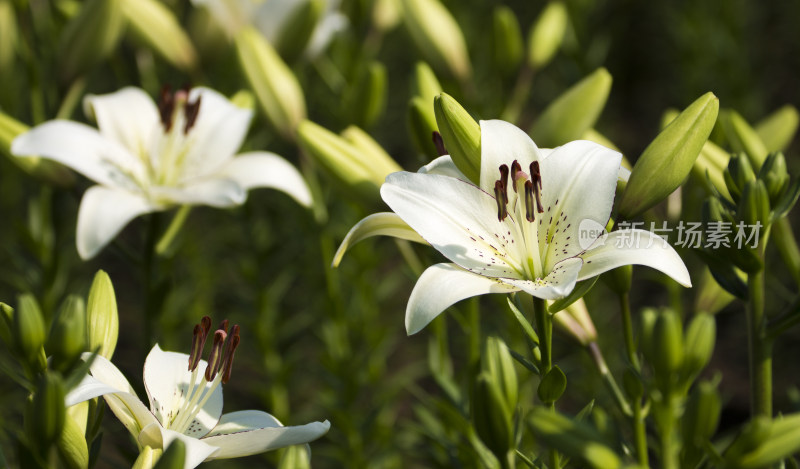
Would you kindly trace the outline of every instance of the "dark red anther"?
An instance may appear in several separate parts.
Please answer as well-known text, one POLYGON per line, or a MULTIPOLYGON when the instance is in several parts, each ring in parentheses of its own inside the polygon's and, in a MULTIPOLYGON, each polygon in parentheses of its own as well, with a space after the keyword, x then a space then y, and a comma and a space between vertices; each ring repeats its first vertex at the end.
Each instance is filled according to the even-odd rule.
POLYGON ((209 382, 213 380, 216 376, 223 358, 223 349, 227 334, 224 330, 217 330, 214 334, 213 344, 205 373, 205 379, 209 382))
POLYGON ((185 136, 189 132, 194 125, 198 116, 200 107, 201 101, 202 96, 199 96, 191 103, 187 101, 184 107, 185 117, 185 122, 183 131, 185 136))
POLYGON ((514 192, 517 192, 516 182, 518 173, 521 172, 521 167, 517 160, 513 160, 510 170, 510 174, 512 185, 514 192))
POLYGON ((498 220, 503 221, 508 214, 507 209, 508 199, 506 195, 506 188, 503 184, 501 180, 495 182, 494 192, 498 209, 498 220))
POLYGON ((539 162, 537 161, 533 161, 530 166, 531 180, 538 186, 538 190, 541 190, 542 185, 542 181, 539 162))
POLYGON ((524 198, 526 214, 526 220, 532 223, 535 219, 534 213, 533 198, 533 193, 534 191, 532 182, 529 180, 525 182, 524 190, 525 190, 524 198))
POLYGON ((201 320, 200 326, 201 325, 203 329, 203 333, 206 337, 211 327, 211 319, 210 317, 206 315, 201 320))
POLYGON ((222 367, 222 375, 221 382, 224 384, 228 382, 230 378, 232 369, 232 365, 236 348, 237 348, 240 340, 239 331, 239 325, 234 325, 229 336, 223 364, 222 367))
POLYGON ((432 139, 435 146, 437 152, 439 156, 443 156, 448 154, 444 144, 443 139, 441 135, 438 131, 432 131, 432 139))
POLYGON ((504 196, 507 204, 508 198, 508 190, 507 192, 508 183, 509 169, 507 165, 504 164, 499 167, 500 175, 500 181, 502 184, 504 191, 504 196))
POLYGON ((219 324, 218 330, 224 331, 226 334, 228 331, 228 329, 229 321, 226 319, 219 324))
POLYGON ((175 105, 175 100, 173 95, 171 92, 171 86, 168 84, 164 84, 161 89, 158 106, 158 109, 161 122, 164 129, 165 133, 169 132, 173 124, 173 113, 175 105))

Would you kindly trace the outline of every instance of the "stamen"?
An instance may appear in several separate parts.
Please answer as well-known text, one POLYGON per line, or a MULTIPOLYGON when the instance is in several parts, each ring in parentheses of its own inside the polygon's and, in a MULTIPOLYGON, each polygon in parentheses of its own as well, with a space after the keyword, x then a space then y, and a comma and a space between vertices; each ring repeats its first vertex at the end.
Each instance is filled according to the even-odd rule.
POLYGON ((503 221, 508 214, 507 209, 508 200, 506 194, 507 189, 503 184, 501 180, 495 182, 494 192, 498 209, 498 220, 503 221))
POLYGON ((171 87, 169 84, 165 84, 161 88, 158 107, 160 118, 165 133, 169 132, 173 124, 173 113, 175 105, 175 100, 173 95, 171 92, 171 87))
POLYGON ((193 371, 195 370, 201 358, 205 342, 207 338, 210 327, 210 317, 205 316, 201 319, 201 323, 195 326, 193 332, 193 336, 188 370, 193 371))
POLYGON ((532 223, 535 219, 534 215, 533 196, 533 183, 530 181, 526 181, 524 188, 525 193, 524 202, 525 200, 526 220, 532 223))
POLYGON ((531 176, 534 186, 534 192, 536 203, 538 213, 543 213, 544 211, 540 193, 542 188, 542 180, 539 163, 538 161, 534 161, 530 166, 531 176))
POLYGON ((231 330, 231 334, 228 340, 228 346, 226 350, 224 362, 222 366, 222 376, 221 380, 223 384, 226 384, 230 378, 231 374, 233 360, 236 348, 237 348, 240 340, 239 333, 239 325, 234 325, 231 330))
POLYGON ((226 319, 222 321, 218 327, 218 330, 220 330, 226 333, 227 335, 228 329, 229 321, 226 319))
POLYGON ((443 156, 448 154, 448 153, 444 145, 443 139, 441 135, 438 131, 432 131, 432 139, 436 149, 439 156, 443 156))
POLYGON ((512 187, 514 190, 514 192, 517 192, 516 182, 518 173, 521 172, 521 167, 517 160, 513 160, 510 170, 510 174, 512 181, 512 187))
MULTIPOLYGON (((227 334, 224 330, 217 330, 214 334, 214 340, 205 373, 205 379, 209 382, 215 378, 218 372, 223 356, 222 351, 227 334)), ((227 320, 222 322, 227 323, 227 320)))
POLYGON ((199 111, 202 96, 198 96, 196 100, 191 103, 187 101, 184 107, 185 116, 186 120, 184 126, 184 135, 188 134, 191 129, 194 125, 196 121, 199 111))
POLYGON ((504 190, 504 194, 505 202, 506 204, 508 201, 508 190, 507 192, 508 183, 509 169, 507 165, 503 164, 499 168, 501 176, 500 179, 504 190))

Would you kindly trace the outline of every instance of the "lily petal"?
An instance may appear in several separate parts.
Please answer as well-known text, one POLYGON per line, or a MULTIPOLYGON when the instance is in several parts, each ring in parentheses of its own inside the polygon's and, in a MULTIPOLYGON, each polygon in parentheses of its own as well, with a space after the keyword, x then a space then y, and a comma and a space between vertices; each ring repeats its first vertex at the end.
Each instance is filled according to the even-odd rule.
POLYGON ((457 302, 464 299, 479 295, 491 293, 511 293, 520 289, 500 282, 503 280, 474 274, 453 264, 441 263, 427 268, 419 278, 412 291, 407 306, 405 322, 407 334, 412 335, 421 330, 447 308, 457 302))
POLYGON ((574 141, 557 148, 540 162, 542 182, 542 198, 544 213, 538 214, 539 240, 550 240, 546 252, 542 252, 545 272, 551 270, 555 264, 566 258, 573 257, 584 249, 577 243, 581 223, 589 219, 601 226, 605 226, 611 213, 622 154, 590 141, 574 141))
POLYGON ((297 426, 260 428, 229 434, 224 434, 207 437, 201 440, 205 443, 220 449, 207 459, 221 459, 247 456, 283 447, 307 443, 316 439, 327 433, 331 424, 327 421, 321 422, 313 422, 308 424, 297 426))
MULTIPOLYGON (((188 371, 189 354, 162 351, 157 343, 151 350, 146 359, 144 367, 144 382, 152 410, 163 426, 168 427, 173 419, 179 418, 177 414, 181 406, 188 397, 191 386, 191 380, 192 372, 188 371)), ((216 387, 208 400, 194 419, 186 432, 189 437, 199 438, 209 433, 218 422, 222 412, 223 401, 222 388, 216 387)), ((211 383, 205 382, 203 376, 207 366, 206 361, 200 360, 197 370, 198 383, 206 383, 196 387, 206 393, 212 388, 211 383)))
POLYGON ((338 267, 345 253, 350 247, 367 238, 380 235, 392 236, 398 238, 425 244, 428 244, 424 239, 396 214, 391 212, 380 212, 366 217, 351 228, 337 250, 333 258, 332 267, 338 267))
POLYGON ((156 422, 142 429, 142 431, 138 436, 138 441, 140 445, 166 449, 176 440, 180 440, 184 442, 185 446, 185 457, 183 469, 192 469, 196 467, 206 460, 217 451, 216 447, 207 444, 202 440, 173 431, 164 428, 156 422))
POLYGON ((94 115, 101 134, 111 140, 122 143, 132 154, 142 157, 146 157, 155 133, 159 130, 160 120, 158 111, 152 99, 141 88, 127 87, 114 93, 103 95, 88 95, 84 100, 85 113, 94 115))
POLYGON ((495 183, 499 177, 499 167, 504 164, 509 167, 515 159, 519 162, 523 171, 527 172, 529 164, 542 159, 538 148, 528 135, 513 124, 499 120, 480 121, 481 133, 481 155, 480 188, 491 194, 495 183))
POLYGON ((634 264, 649 266, 666 274, 685 287, 691 287, 691 280, 686 266, 675 250, 659 236, 649 231, 637 229, 615 231, 607 234, 598 239, 593 246, 580 256, 584 261, 578 280, 589 278, 620 266, 634 264))
POLYGON ((282 157, 273 153, 265 152, 252 152, 239 155, 227 163, 221 170, 220 175, 234 180, 245 190, 260 187, 273 188, 284 192, 293 198, 300 204, 306 207, 311 206, 312 200, 310 191, 305 181, 297 169, 282 157))
POLYGON ((283 424, 276 418, 270 414, 262 411, 250 410, 246 410, 223 414, 218 423, 210 433, 205 437, 208 438, 220 435, 229 434, 264 428, 283 427, 283 424))
POLYGON ((568 295, 574 288, 578 278, 582 263, 581 258, 568 258, 555 265, 553 269, 545 278, 533 281, 520 279, 508 279, 500 278, 499 281, 515 287, 526 292, 533 296, 547 300, 554 300, 562 298, 568 295))
POLYGON ((449 155, 445 155, 437 158, 427 165, 421 167, 418 171, 418 173, 431 174, 439 174, 456 178, 464 181, 468 181, 468 179, 456 166, 449 155))
POLYGON ((132 189, 136 187, 134 180, 144 178, 145 168, 140 159, 119 143, 104 136, 94 128, 75 122, 60 120, 53 120, 37 126, 13 140, 10 151, 15 155, 20 156, 38 155, 50 159, 67 166, 102 185, 132 189))
POLYGON ((199 87, 191 90, 189 98, 190 103, 200 97, 201 101, 196 121, 189 135, 192 139, 183 169, 180 182, 186 182, 190 179, 200 176, 213 174, 232 158, 241 145, 247 133, 252 116, 252 111, 238 107, 228 100, 222 95, 211 89, 199 87))
POLYGON ((211 178, 196 180, 181 187, 174 188, 170 187, 155 187, 151 189, 152 196, 157 200, 162 200, 177 204, 196 205, 207 205, 220 208, 226 208, 242 204, 246 199, 246 190, 232 179, 225 177, 211 178))
MULTIPOLYGON (((522 278, 517 268, 511 266, 513 261, 506 251, 522 249, 505 237, 508 227, 497 220, 495 198, 468 183, 448 176, 402 172, 389 174, 381 188, 382 198, 402 219, 436 249, 461 267, 492 277, 522 278)), ((514 259, 523 259, 521 254, 514 259)))
POLYGON ((134 218, 157 209, 141 195, 124 190, 100 186, 93 186, 86 191, 81 202, 78 215, 76 240, 78 253, 84 259, 89 259, 93 257, 121 231, 124 226, 134 218))

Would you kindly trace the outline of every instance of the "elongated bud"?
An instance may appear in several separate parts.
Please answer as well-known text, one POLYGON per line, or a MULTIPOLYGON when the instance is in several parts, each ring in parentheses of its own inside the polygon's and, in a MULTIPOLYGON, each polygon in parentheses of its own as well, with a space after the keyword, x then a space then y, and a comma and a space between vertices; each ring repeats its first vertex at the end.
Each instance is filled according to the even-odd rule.
POLYGON ((35 441, 40 444, 40 449, 45 449, 53 445, 60 436, 64 426, 65 416, 65 392, 61 378, 55 373, 48 372, 43 375, 39 381, 31 403, 30 424, 28 428, 31 430, 31 441, 35 441))
POLYGON ((63 429, 57 443, 58 453, 60 458, 69 469, 83 469, 89 467, 89 457, 88 448, 85 436, 85 430, 67 413, 64 423, 63 429))
POLYGON ((498 458, 505 458, 506 453, 513 447, 513 413, 509 410, 501 389, 496 380, 485 371, 478 375, 474 384, 471 406, 471 413, 473 424, 480 438, 486 445, 498 458))
POLYGON ((518 68, 522 60, 524 52, 523 38, 521 32, 519 22, 516 16, 510 8, 506 6, 495 7, 493 14, 493 22, 494 56, 495 64, 503 75, 509 75, 518 68))
POLYGON ((532 137, 539 146, 552 148, 583 137, 585 132, 593 127, 602 111, 610 93, 612 78, 608 71, 604 68, 600 68, 568 89, 551 103, 542 113, 530 131, 532 137))
POLYGON ((300 58, 306 50, 315 28, 324 12, 326 4, 325 0, 311 0, 302 2, 297 2, 285 18, 275 35, 272 42, 283 58, 288 62, 292 62, 300 58))
POLYGON ((116 48, 122 33, 125 23, 125 19, 122 9, 122 2, 127 0, 86 0, 82 5, 79 13, 68 24, 59 41, 59 57, 61 65, 59 71, 64 82, 68 82, 75 77, 87 71, 94 65, 106 59, 116 48))
POLYGON ((734 202, 738 202, 744 187, 748 182, 755 180, 756 177, 749 160, 744 153, 736 153, 731 156, 726 169, 724 170, 723 175, 727 189, 734 202))
POLYGON ((27 174, 47 183, 60 187, 69 187, 75 183, 75 175, 64 166, 49 160, 43 159, 35 155, 16 155, 12 153, 12 143, 15 138, 29 130, 28 126, 1 112, 0 113, 0 153, 9 158, 11 162, 27 174))
POLYGON ((120 0, 122 4, 122 10, 132 32, 140 39, 142 43, 156 52, 173 65, 184 71, 193 70, 197 64, 197 54, 188 36, 171 10, 157 0, 120 0))
POLYGON ((718 425, 721 411, 721 401, 715 385, 707 381, 702 381, 695 387, 689 397, 681 422, 682 436, 685 444, 700 448, 704 448, 708 441, 714 434, 718 425))
POLYGON ((350 111, 353 122, 362 127, 368 127, 375 123, 385 110, 387 95, 387 77, 386 68, 381 62, 371 61, 358 77, 350 89, 345 101, 345 107, 350 111))
POLYGON ((541 68, 548 64, 560 47, 562 43, 568 22, 568 16, 565 4, 561 1, 550 1, 542 11, 531 29, 528 42, 528 62, 536 69, 541 68))
POLYGON ((764 229, 769 223, 770 208, 769 195, 763 181, 759 180, 749 181, 744 187, 738 206, 737 214, 737 218, 743 222, 748 227, 754 227, 758 224, 762 228, 759 233, 759 237, 763 236, 764 229))
POLYGON ((584 422, 573 420, 559 413, 543 407, 534 407, 527 416, 525 421, 533 434, 548 447, 551 447, 572 458, 585 462, 588 467, 610 469, 621 467, 621 461, 612 449, 605 445, 601 436, 596 430, 584 422))
POLYGON ((310 458, 310 453, 306 447, 302 445, 296 445, 285 448, 283 455, 280 460, 277 469, 311 469, 310 458))
POLYGON ((294 135, 300 122, 306 117, 306 106, 303 92, 296 77, 270 44, 263 37, 259 32, 251 27, 246 27, 239 32, 235 39, 237 53, 241 67, 262 108, 273 126, 285 137, 291 139, 294 135))
POLYGON ((53 366, 60 371, 67 371, 71 365, 77 361, 81 353, 87 349, 87 331, 85 307, 82 298, 70 294, 64 302, 52 323, 46 347, 47 354, 52 357, 53 366))
POLYGON ((398 163, 385 151, 383 147, 366 132, 360 128, 355 126, 348 126, 345 130, 341 132, 341 137, 351 144, 359 151, 366 164, 372 171, 375 178, 384 178, 389 174, 403 170, 398 163))
POLYGON ((471 73, 471 67, 463 34, 457 23, 448 10, 437 0, 401 0, 403 8, 403 19, 411 38, 428 62, 437 69, 446 71, 456 78, 462 81, 467 79, 471 73))
POLYGON ((566 377, 561 369, 556 365, 547 372, 542 378, 537 389, 537 394, 541 401, 546 405, 550 405, 560 398, 566 388, 567 382, 566 377))
POLYGON ((637 216, 665 198, 681 185, 688 175, 710 134, 717 117, 719 104, 718 99, 714 94, 709 92, 699 98, 682 112, 650 143, 636 162, 619 206, 619 216, 629 219, 637 216))
POLYGON ((771 206, 776 206, 783 196, 789 186, 790 180, 787 170, 786 163, 783 153, 779 152, 769 154, 765 160, 758 174, 758 178, 763 181, 769 195, 771 206))
POLYGON ((763 163, 768 153, 768 150, 756 132, 744 118, 740 114, 733 110, 725 110, 720 116, 721 128, 724 130, 725 136, 733 150, 737 152, 744 152, 748 157, 754 170, 758 171, 763 163))
POLYGON ((672 310, 664 310, 659 315, 655 323, 653 331, 653 353, 651 357, 652 363, 660 389, 667 392, 671 389, 674 383, 675 374, 683 362, 684 357, 683 334, 682 327, 679 316, 672 310))
POLYGON ((13 5, 10 0, 2 0, 0 3, 0 76, 8 74, 12 69, 15 58, 19 36, 16 18, 13 5))
POLYGON ((597 332, 583 298, 579 298, 564 309, 553 315, 554 325, 571 336, 578 341, 581 345, 585 346, 597 340, 597 332))
POLYGON ((33 368, 43 367, 43 362, 44 352, 43 347, 45 340, 45 326, 41 311, 36 301, 32 295, 28 294, 23 294, 18 297, 18 302, 14 317, 14 333, 17 346, 22 356, 33 368))
POLYGON ((507 346, 500 338, 494 337, 489 337, 486 341, 482 358, 482 370, 487 373, 500 390, 506 406, 512 414, 517 406, 518 398, 518 382, 516 373, 514 367, 514 360, 509 351, 507 346))
POLYGON ((414 74, 411 84, 411 96, 422 98, 427 105, 432 118, 433 118, 433 99, 444 91, 434 72, 426 62, 421 61, 416 63, 414 74))
POLYGON ((434 110, 437 124, 445 145, 456 167, 468 178, 475 183, 479 183, 481 160, 481 135, 480 126, 456 100, 443 92, 434 99, 434 110))
POLYGON ((793 139, 797 131, 800 120, 797 109, 791 105, 785 105, 765 118, 756 125, 755 130, 757 134, 769 152, 785 151, 793 139))
POLYGON ((682 365, 683 373, 687 380, 693 380, 697 375, 708 363, 714 350, 716 331, 715 319, 713 315, 703 312, 698 312, 687 326, 684 344, 684 357, 682 365))
POLYGON ((12 337, 13 320, 14 311, 12 307, 4 303, 0 302, 0 340, 7 344, 11 344, 14 343, 12 337))
MULTIPOLYGON (((433 99, 429 102, 418 96, 411 98, 409 103, 408 114, 408 127, 414 144, 418 152, 426 157, 427 161, 447 153, 441 153, 432 136, 434 132, 438 133, 435 115, 433 109, 433 99)), ((441 139, 441 133, 438 138, 441 139)))
POLYGON ((653 350, 654 344, 655 324, 658 318, 659 314, 657 310, 653 308, 644 308, 640 314, 640 339, 641 349, 647 360, 652 363, 657 352, 653 350))
POLYGON ((170 444, 159 458, 153 469, 181 469, 185 467, 186 451, 186 445, 182 440, 175 438, 170 444))
POLYGON ((380 31, 387 32, 395 28, 400 22, 402 18, 401 6, 399 0, 375 0, 372 12, 373 25, 380 31))
MULTIPOLYGON (((131 469, 153 469, 155 465, 163 453, 163 449, 155 449, 150 446, 145 446, 140 453, 133 465, 131 469)), ((175 441, 179 441, 177 438, 175 441)))
POLYGON ((771 421, 764 417, 758 417, 748 424, 740 435, 729 448, 724 455, 724 459, 728 466, 746 469, 755 469, 773 466, 800 450, 800 414, 793 413, 777 417, 771 421), (748 448, 745 452, 742 448, 748 448))
POLYGON ((89 292, 86 315, 87 319, 87 331, 88 347, 90 351, 98 350, 98 354, 110 360, 115 350, 119 332, 119 317, 114 289, 110 278, 106 272, 100 270, 96 274, 89 292))

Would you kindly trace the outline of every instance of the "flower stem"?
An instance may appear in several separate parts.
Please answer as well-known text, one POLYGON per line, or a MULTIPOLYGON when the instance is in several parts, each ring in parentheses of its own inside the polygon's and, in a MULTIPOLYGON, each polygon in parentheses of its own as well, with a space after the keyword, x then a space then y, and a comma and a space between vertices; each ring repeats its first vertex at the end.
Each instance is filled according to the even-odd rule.
POLYGON ((640 371, 640 365, 636 351, 634 341, 629 296, 629 292, 624 292, 619 295, 619 299, 623 326, 624 341, 626 350, 627 357, 632 366, 638 371, 640 371))
MULTIPOLYGON (((622 292, 619 296, 625 346, 627 357, 632 366, 637 373, 641 373, 641 366, 635 348, 631 315, 629 296, 629 292, 622 292)), ((633 411, 632 422, 635 444, 638 462, 641 466, 648 467, 649 463, 648 458, 645 421, 643 416, 641 399, 637 397, 631 399, 631 406, 633 411)))
MULTIPOLYGON (((539 298, 533 297, 534 315, 535 325, 540 339, 539 346, 541 353, 541 367, 540 371, 542 377, 546 376, 552 368, 552 332, 553 328, 552 319, 548 312, 545 300, 539 298)), ((549 462, 548 466, 552 469, 560 469, 559 453, 552 448, 548 450, 549 462)), ((555 406, 552 402, 546 405, 551 411, 555 412, 555 406)))
MULTIPOLYGON (((751 392, 751 415, 772 417, 772 372, 771 341, 766 334, 766 318, 764 312, 764 269, 748 276, 748 305, 747 312, 748 340, 751 392)), ((759 255, 763 260, 763 247, 759 247, 759 255)))

